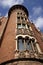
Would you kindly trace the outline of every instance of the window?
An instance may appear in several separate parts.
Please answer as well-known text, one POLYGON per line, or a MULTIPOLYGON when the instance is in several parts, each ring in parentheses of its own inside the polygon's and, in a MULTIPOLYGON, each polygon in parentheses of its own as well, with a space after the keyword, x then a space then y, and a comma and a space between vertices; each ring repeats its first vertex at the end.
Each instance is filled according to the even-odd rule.
POLYGON ((17 16, 17 23, 21 22, 20 21, 20 16, 17 16))
POLYGON ((19 15, 19 12, 16 14, 19 15))
POLYGON ((24 21, 26 21, 28 19, 24 17, 24 21))
POLYGON ((33 37, 32 40, 33 44, 35 41, 35 39, 33 37))
POLYGON ((22 28, 25 28, 25 24, 22 24, 22 28))
POLYGON ((23 20, 23 17, 20 18, 23 20))
POLYGON ((26 19, 25 17, 21 17, 21 18, 24 22, 26 19))
POLYGON ((35 47, 35 39, 33 37, 31 40, 34 47, 35 47))
POLYGON ((21 23, 17 24, 17 27, 18 29, 25 28, 25 24, 19 24, 21 23))
POLYGON ((23 14, 24 16, 26 15, 24 14, 23 14))
POLYGON ((18 50, 22 51, 28 49, 26 50, 32 51, 34 46, 34 50, 38 50, 36 49, 36 45, 34 45, 34 40, 30 39, 32 38, 27 37, 23 38, 24 37, 20 36, 17 38, 17 46, 18 50), (32 42, 33 42, 33 43, 32 44, 32 42))
POLYGON ((26 38, 25 42, 26 40, 26 49, 28 50, 32 50, 31 41, 31 39, 27 38, 26 38))
POLYGON ((20 14, 22 15, 22 11, 20 14))
POLYGON ((29 27, 31 26, 27 25, 28 29, 29 29, 29 27))
POLYGON ((21 27, 22 29, 21 24, 17 24, 17 28, 20 29, 21 27))
POLYGON ((28 42, 26 47, 28 50, 32 50, 31 43, 28 42))
POLYGON ((25 50, 24 49, 24 41, 22 37, 19 37, 18 40, 18 49, 21 51, 25 50))
POLYGON ((24 20, 27 20, 27 18, 24 18, 24 20))
POLYGON ((17 19, 20 19, 20 17, 17 17, 17 19))

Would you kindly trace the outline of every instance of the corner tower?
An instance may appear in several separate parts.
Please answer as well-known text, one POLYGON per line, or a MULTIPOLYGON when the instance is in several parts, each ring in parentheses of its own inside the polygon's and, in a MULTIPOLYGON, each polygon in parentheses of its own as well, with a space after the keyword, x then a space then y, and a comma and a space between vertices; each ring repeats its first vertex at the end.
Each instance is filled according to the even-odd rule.
POLYGON ((40 65, 42 65, 42 63, 38 62, 43 59, 43 52, 42 54, 43 49, 42 44, 43 46, 43 42, 40 38, 41 33, 36 29, 33 23, 32 24, 28 18, 29 15, 27 9, 22 5, 15 5, 11 7, 8 13, 8 18, 6 24, 2 33, 3 33, 0 38, 2 39, 0 39, 1 43, 1 47, 0 50, 1 48, 0 52, 1 50, 0 57, 1 60, 0 61, 1 64, 8 65, 26 65, 24 64, 29 65, 31 65, 32 62, 32 65, 35 64, 36 65, 38 63, 40 65))

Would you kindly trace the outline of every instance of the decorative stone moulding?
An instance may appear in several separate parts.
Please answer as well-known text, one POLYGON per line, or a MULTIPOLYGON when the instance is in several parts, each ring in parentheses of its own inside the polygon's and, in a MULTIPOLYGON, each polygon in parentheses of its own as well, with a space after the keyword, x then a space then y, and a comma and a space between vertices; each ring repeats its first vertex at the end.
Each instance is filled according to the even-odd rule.
POLYGON ((15 59, 18 58, 39 58, 38 55, 38 54, 31 52, 28 50, 22 51, 16 50, 15 53, 15 59))

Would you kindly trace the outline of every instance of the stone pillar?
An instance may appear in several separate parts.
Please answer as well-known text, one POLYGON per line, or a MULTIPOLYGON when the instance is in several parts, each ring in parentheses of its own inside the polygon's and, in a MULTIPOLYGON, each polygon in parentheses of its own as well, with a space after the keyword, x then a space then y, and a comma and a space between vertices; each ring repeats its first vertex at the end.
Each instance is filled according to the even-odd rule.
POLYGON ((38 43, 36 43, 36 46, 39 53, 42 53, 38 43))

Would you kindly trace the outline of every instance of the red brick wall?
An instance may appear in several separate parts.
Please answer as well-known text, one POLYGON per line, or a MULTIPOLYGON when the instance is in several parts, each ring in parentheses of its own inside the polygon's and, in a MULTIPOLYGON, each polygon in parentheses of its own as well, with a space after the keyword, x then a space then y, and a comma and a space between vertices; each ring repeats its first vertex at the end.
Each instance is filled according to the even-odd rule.
POLYGON ((12 59, 14 56, 14 51, 16 47, 16 43, 15 39, 16 35, 16 19, 17 21, 16 17, 17 19, 16 12, 13 12, 11 15, 9 20, 8 23, 4 36, 3 40, 1 44, 0 53, 0 63, 5 61, 8 60, 12 59))
POLYGON ((32 30, 33 28, 34 35, 37 40, 37 41, 39 44, 41 50, 43 53, 43 42, 41 38, 41 32, 38 32, 38 31, 35 26, 36 25, 31 24, 32 30))

